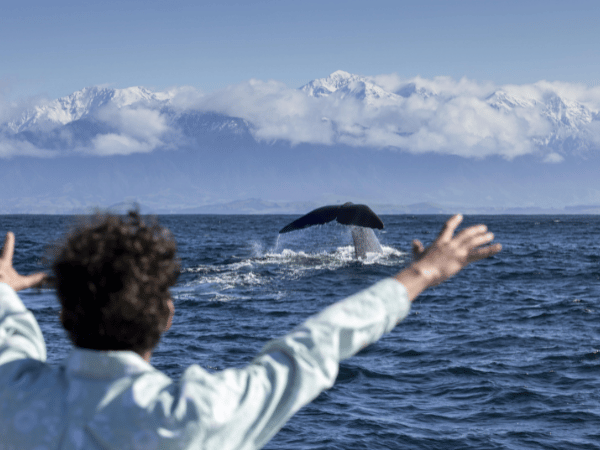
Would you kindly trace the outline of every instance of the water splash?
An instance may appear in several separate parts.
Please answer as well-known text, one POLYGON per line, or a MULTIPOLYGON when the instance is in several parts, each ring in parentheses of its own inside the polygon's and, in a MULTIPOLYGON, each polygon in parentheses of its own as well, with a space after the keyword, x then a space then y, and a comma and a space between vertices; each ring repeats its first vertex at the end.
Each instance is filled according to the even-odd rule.
POLYGON ((322 271, 336 271, 351 265, 366 265, 400 266, 406 261, 406 254, 392 247, 382 246, 382 253, 367 253, 365 258, 356 260, 353 245, 340 246, 331 251, 310 252, 285 248, 278 250, 278 241, 273 248, 266 250, 260 242, 254 241, 250 243, 252 256, 232 263, 200 265, 184 269, 182 273, 192 275, 187 282, 182 283, 178 294, 182 295, 190 289, 197 291, 196 295, 208 296, 212 300, 224 301, 234 299, 248 299, 261 290, 269 289, 270 285, 288 279, 296 279, 309 276, 322 271))

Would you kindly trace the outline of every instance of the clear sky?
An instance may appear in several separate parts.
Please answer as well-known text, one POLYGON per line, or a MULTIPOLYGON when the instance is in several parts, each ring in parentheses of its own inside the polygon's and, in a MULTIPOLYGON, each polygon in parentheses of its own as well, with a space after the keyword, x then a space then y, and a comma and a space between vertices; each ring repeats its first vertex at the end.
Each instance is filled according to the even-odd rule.
POLYGON ((157 89, 188 84, 207 93, 252 78, 277 80, 293 88, 339 69, 362 75, 397 74, 405 79, 419 75, 430 78, 440 75, 506 84, 523 84, 544 80, 600 84, 600 2, 596 0, 502 0, 422 0, 409 2, 400 0, 309 0, 301 1, 273 0, 167 1, 149 0, 57 1, 3 0, 0 17, 0 89, 5 98, 41 95, 58 98, 87 86, 107 84, 119 88, 141 85, 157 89))

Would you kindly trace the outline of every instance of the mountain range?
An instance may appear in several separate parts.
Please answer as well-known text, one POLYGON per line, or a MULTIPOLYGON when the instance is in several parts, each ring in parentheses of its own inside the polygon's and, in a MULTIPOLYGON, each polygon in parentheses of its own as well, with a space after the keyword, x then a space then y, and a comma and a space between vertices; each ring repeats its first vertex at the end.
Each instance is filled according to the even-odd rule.
MULTIPOLYGON (((228 132, 238 133, 251 131, 252 124, 235 117, 227 117, 217 114, 202 114, 206 111, 192 109, 183 111, 172 103, 176 95, 175 91, 155 92, 143 87, 133 87, 122 89, 115 89, 104 87, 88 87, 62 98, 40 104, 0 124, 0 133, 6 137, 26 138, 29 134, 46 133, 69 126, 77 128, 77 122, 102 122, 99 112, 108 107, 119 109, 130 107, 144 107, 166 114, 172 124, 181 126, 188 135, 205 131, 220 131, 226 128, 228 132), (206 119, 198 124, 199 128, 190 127, 190 116, 197 119, 200 115, 206 119)), ((538 143, 543 144, 565 140, 585 132, 585 127, 593 122, 600 122, 600 113, 597 109, 558 95, 547 95, 541 100, 534 97, 512 95, 500 88, 485 96, 485 103, 496 110, 508 113, 518 110, 535 111, 548 120, 552 126, 538 143)), ((301 87, 299 91, 312 98, 333 97, 340 100, 349 98, 375 108, 401 102, 413 97, 425 100, 434 97, 450 100, 457 97, 454 93, 437 92, 427 87, 419 87, 414 81, 397 86, 393 92, 389 92, 369 78, 338 70, 326 78, 316 79, 301 87)), ((596 142, 587 142, 580 136, 578 140, 581 147, 597 146, 596 142)))
MULTIPOLYGON (((392 205, 436 204, 465 205, 469 208, 545 208, 552 212, 570 205, 600 203, 600 189, 595 179, 600 141, 600 105, 550 83, 519 87, 492 87, 439 79, 391 80, 336 71, 326 78, 316 79, 296 90, 271 82, 252 81, 217 93, 204 94, 188 87, 156 92, 140 86, 123 89, 90 86, 63 98, 41 102, 0 122, 0 165, 5 188, 0 195, 0 213, 66 213, 135 199, 157 212, 183 212, 223 210, 233 201, 261 198, 274 204, 300 204, 353 200, 392 205), (579 189, 568 191, 568 185, 581 182, 579 189)), ((247 211, 275 211, 278 207, 266 207, 247 211)), ((297 212, 292 206, 284 211, 297 212)))

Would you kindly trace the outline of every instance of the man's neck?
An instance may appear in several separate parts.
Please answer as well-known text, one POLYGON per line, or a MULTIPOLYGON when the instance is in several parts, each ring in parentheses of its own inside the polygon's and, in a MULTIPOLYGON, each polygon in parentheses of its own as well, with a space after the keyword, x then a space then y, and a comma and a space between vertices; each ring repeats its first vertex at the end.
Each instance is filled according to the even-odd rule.
POLYGON ((152 354, 152 351, 150 350, 146 352, 139 355, 147 362, 150 363, 151 358, 152 354))

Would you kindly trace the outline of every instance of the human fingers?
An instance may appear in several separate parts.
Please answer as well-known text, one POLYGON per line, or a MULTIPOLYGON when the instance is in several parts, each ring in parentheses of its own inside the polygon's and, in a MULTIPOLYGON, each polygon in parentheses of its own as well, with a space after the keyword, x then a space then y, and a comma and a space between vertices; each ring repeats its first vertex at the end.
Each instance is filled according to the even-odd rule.
POLYGON ((457 214, 448 219, 445 224, 437 238, 438 241, 449 241, 452 237, 456 229, 463 219, 463 217, 461 214, 457 214))
POLYGON ((425 249, 422 243, 417 239, 416 239, 412 241, 412 249, 413 259, 417 260, 421 257, 425 250, 425 249))
POLYGON ((472 239, 485 234, 487 231, 487 226, 482 224, 478 225, 471 226, 460 231, 454 238, 458 244, 463 245, 467 243, 472 239))
POLYGON ((16 290, 20 290, 25 289, 39 285, 45 280, 46 274, 42 272, 31 274, 26 276, 22 276, 18 286, 16 290))
POLYGON ((460 244, 471 250, 489 243, 494 240, 494 233, 490 232, 475 234, 464 239, 460 244))
POLYGON ((30 286, 35 286, 41 284, 45 279, 47 275, 46 273, 42 272, 37 272, 39 273, 31 274, 26 277, 30 286))
POLYGON ((9 231, 6 235, 4 245, 2 249, 2 253, 0 258, 10 263, 12 262, 14 251, 14 246, 15 238, 13 233, 9 231))
POLYGON ((502 250, 502 245, 498 243, 490 246, 478 248, 471 250, 468 257, 468 262, 474 262, 483 259, 487 258, 496 254, 502 250))

